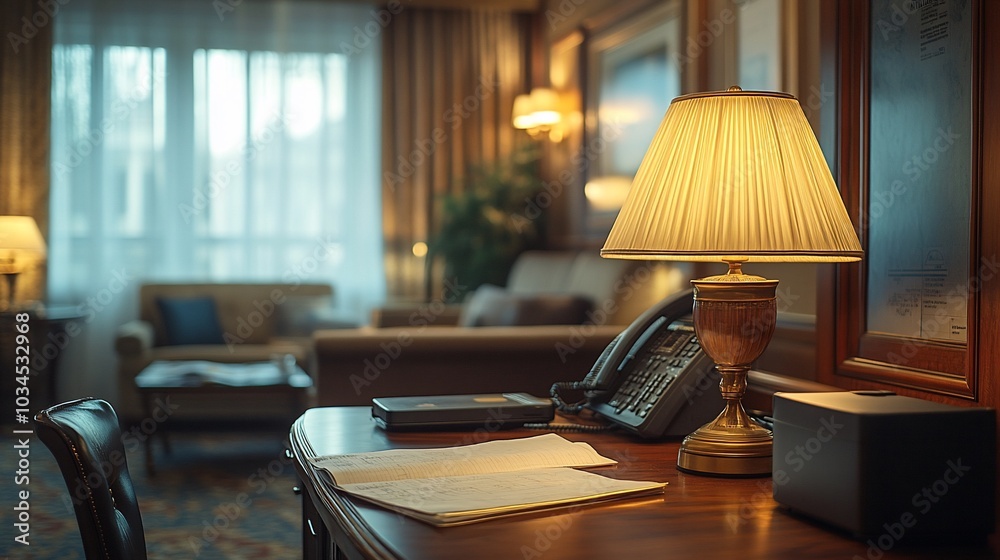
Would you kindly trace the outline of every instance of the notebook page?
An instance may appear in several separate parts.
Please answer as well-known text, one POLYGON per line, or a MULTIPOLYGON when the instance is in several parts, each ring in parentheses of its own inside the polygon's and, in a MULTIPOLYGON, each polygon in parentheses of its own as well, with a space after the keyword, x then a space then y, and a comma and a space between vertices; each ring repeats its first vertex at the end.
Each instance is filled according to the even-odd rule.
POLYGON ((551 433, 527 438, 493 441, 470 445, 444 448, 391 450, 310 458, 311 465, 329 472, 337 486, 367 482, 496 473, 553 467, 590 467, 616 464, 614 460, 601 456, 590 445, 583 442, 571 442, 556 434, 551 433))

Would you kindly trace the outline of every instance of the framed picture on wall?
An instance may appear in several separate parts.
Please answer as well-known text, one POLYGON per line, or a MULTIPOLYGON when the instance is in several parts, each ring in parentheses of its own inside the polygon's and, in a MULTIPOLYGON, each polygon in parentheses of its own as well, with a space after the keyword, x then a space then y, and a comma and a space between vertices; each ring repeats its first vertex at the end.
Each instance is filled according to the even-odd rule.
POLYGON ((580 164, 584 167, 584 230, 587 237, 601 242, 605 239, 624 200, 625 195, 671 100, 681 93, 681 31, 680 10, 676 2, 670 2, 652 12, 594 34, 587 47, 588 78, 585 90, 586 117, 585 140, 580 164))

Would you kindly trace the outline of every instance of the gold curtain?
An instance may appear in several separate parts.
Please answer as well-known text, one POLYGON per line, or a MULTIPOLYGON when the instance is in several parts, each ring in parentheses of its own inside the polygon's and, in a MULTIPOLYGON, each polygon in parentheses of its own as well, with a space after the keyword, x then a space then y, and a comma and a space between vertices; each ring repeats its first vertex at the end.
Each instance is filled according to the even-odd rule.
MULTIPOLYGON (((53 15, 36 2, 28 0, 6 0, 0 3, 0 31, 4 40, 0 57, 0 161, 0 215, 26 215, 34 217, 43 235, 47 237, 48 225, 51 65, 53 15)), ((43 300, 45 292, 44 268, 26 271, 17 281, 18 300, 43 300)), ((53 1, 52 7, 58 9, 59 4, 53 1)))
POLYGON ((490 162, 509 154, 525 135, 510 125, 514 97, 527 89, 531 15, 501 11, 475 10, 462 11, 407 9, 396 15, 383 37, 383 122, 382 169, 383 225, 388 298, 413 299, 425 296, 425 260, 412 254, 413 243, 427 241, 435 226, 435 200, 441 194, 462 190, 460 181, 471 165, 490 162))

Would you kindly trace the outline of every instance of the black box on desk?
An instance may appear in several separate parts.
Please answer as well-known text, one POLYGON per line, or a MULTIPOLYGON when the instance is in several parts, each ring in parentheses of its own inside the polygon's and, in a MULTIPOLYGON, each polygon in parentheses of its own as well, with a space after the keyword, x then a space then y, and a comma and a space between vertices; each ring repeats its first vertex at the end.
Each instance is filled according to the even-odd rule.
POLYGON ((793 510, 845 529, 862 538, 870 538, 884 550, 900 541, 973 539, 993 532, 996 464, 995 422, 994 409, 958 407, 902 396, 885 391, 858 391, 821 393, 778 393, 774 395, 773 499, 793 510))

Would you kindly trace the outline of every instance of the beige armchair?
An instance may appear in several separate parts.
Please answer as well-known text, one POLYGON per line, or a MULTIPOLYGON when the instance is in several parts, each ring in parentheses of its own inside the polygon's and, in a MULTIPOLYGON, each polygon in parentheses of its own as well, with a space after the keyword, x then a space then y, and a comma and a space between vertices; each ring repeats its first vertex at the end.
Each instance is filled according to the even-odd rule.
POLYGON ((554 381, 581 379, 607 345, 632 320, 666 295, 686 288, 690 275, 688 265, 601 259, 596 251, 581 252, 527 252, 513 266, 505 289, 482 288, 460 305, 445 305, 441 300, 417 306, 394 306, 376 310, 371 328, 316 331, 314 340, 317 363, 316 383, 318 405, 370 405, 372 397, 491 392, 524 392, 544 396, 554 381), (590 303, 582 313, 578 305, 580 298, 590 303), (557 317, 557 324, 547 324, 545 315, 557 317), (566 319, 576 313, 579 320, 572 324, 566 319))

